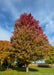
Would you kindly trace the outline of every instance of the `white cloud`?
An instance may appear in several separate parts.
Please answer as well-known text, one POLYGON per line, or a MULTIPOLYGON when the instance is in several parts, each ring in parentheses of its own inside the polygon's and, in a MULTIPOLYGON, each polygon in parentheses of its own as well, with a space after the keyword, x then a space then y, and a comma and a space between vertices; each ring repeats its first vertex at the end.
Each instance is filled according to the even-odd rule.
POLYGON ((47 22, 49 23, 44 26, 46 26, 45 29, 44 33, 47 35, 49 40, 50 44, 54 45, 54 23, 51 19, 50 21, 50 17, 46 22, 47 22))
POLYGON ((2 0, 1 2, 0 0, 0 2, 2 5, 1 9, 4 13, 5 12, 9 13, 12 17, 13 20, 14 18, 14 20, 19 17, 18 16, 19 13, 17 9, 14 4, 16 2, 21 2, 21 0, 2 0), (3 4, 2 2, 3 1, 3 4))
POLYGON ((44 32, 46 34, 51 45, 52 44, 54 46, 54 19, 53 18, 54 16, 53 12, 49 12, 49 14, 48 14, 45 12, 46 10, 40 12, 40 11, 37 13, 37 15, 35 14, 34 16, 36 15, 36 17, 35 17, 36 19, 39 20, 40 23, 38 24, 44 28, 44 32), (37 16, 38 15, 38 16, 37 16))
POLYGON ((0 40, 6 40, 10 41, 10 39, 11 33, 10 33, 4 29, 0 27, 0 40))

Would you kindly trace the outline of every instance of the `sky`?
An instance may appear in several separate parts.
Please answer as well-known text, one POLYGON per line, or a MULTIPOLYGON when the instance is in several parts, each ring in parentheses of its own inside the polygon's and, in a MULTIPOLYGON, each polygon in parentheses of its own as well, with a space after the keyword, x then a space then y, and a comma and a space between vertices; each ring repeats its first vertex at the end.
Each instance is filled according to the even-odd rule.
POLYGON ((30 12, 32 15, 32 17, 33 15, 36 20, 39 20, 39 25, 43 27, 42 28, 44 32, 44 35, 45 33, 51 45, 52 44, 54 47, 54 0, 0 0, 0 40, 6 40, 10 41, 10 38, 12 34, 11 32, 14 30, 13 24, 14 25, 16 19, 18 19, 22 13, 23 14, 25 12, 29 14, 30 12))

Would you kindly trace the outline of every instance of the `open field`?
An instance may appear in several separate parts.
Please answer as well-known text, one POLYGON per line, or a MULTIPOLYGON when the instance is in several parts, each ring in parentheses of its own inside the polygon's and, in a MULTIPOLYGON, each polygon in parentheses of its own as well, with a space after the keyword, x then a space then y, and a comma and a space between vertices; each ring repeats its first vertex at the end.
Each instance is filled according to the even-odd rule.
POLYGON ((27 73, 25 72, 26 68, 24 67, 21 68, 17 67, 15 68, 9 68, 9 70, 7 71, 0 71, 0 75, 54 75, 54 68, 49 68, 37 67, 29 67, 29 72, 27 73))

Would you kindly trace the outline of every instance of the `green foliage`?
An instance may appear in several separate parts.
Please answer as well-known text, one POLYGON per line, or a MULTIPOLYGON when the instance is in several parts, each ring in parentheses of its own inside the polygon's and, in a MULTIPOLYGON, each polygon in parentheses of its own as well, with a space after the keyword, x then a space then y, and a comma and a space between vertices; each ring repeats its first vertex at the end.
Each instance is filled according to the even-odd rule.
POLYGON ((51 46, 51 49, 49 53, 49 58, 45 60, 47 61, 44 62, 52 64, 54 63, 54 46, 51 46))

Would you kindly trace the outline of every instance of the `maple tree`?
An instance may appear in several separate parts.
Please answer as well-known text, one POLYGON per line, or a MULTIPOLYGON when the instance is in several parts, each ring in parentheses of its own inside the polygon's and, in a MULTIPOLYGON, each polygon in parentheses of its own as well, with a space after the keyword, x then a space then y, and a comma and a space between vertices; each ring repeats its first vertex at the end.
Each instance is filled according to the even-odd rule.
POLYGON ((43 33, 42 27, 39 26, 39 21, 35 20, 31 14, 32 13, 29 14, 25 13, 21 15, 20 18, 15 21, 14 27, 14 31, 12 32, 13 34, 11 38, 11 39, 10 43, 13 48, 14 48, 13 53, 15 54, 15 58, 16 58, 21 62, 25 64, 26 64, 26 70, 28 73, 28 65, 31 61, 41 59, 46 58, 50 49, 50 45, 46 35, 43 33))

